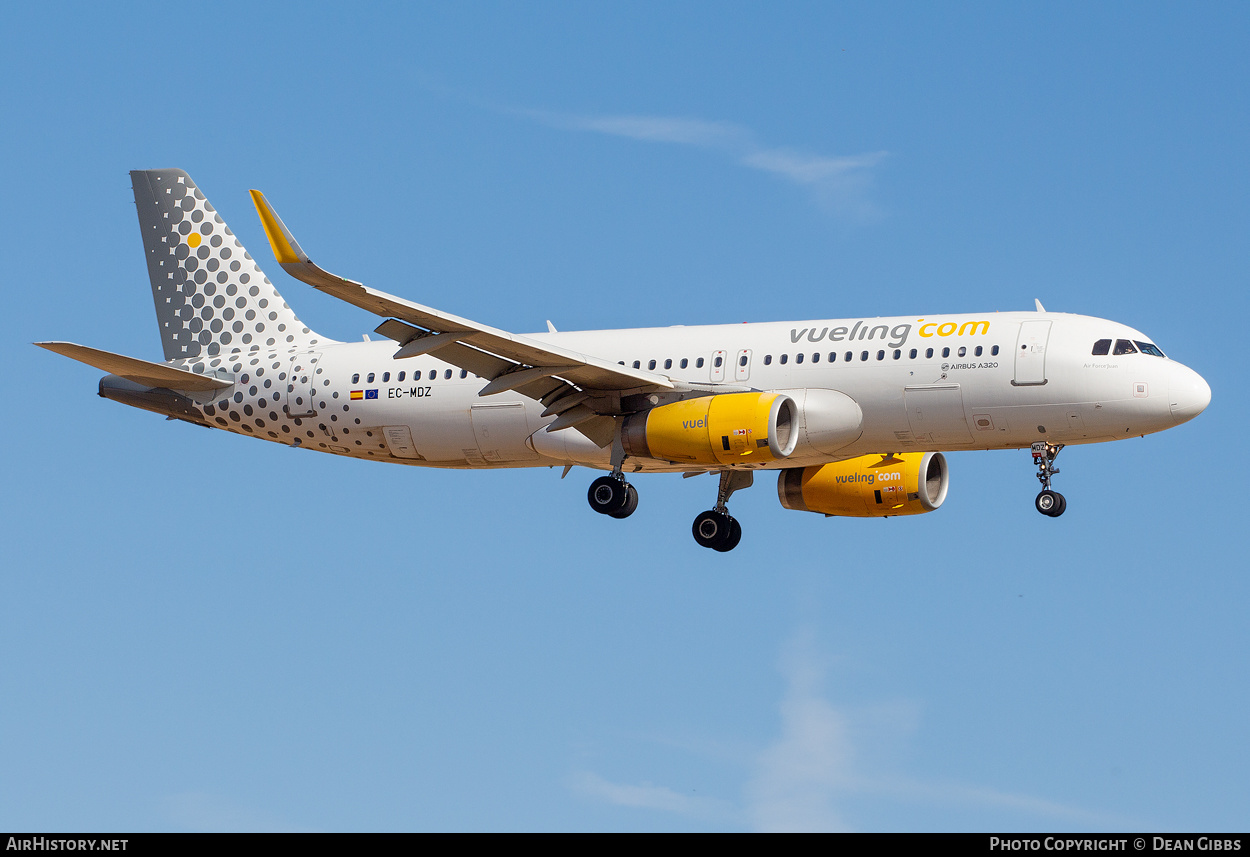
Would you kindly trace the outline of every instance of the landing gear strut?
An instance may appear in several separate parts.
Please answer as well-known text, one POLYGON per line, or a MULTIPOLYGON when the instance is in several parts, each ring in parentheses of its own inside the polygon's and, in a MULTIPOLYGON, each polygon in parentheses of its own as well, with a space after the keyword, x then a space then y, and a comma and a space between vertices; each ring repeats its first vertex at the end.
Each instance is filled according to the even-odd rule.
POLYGON ((639 500, 637 490, 625 480, 623 473, 625 454, 620 437, 620 421, 618 420, 616 435, 612 446, 611 461, 613 469, 611 475, 600 477, 593 481, 588 491, 588 503, 596 512, 620 519, 629 517, 637 508, 639 500))
POLYGON ((1036 442, 1031 445, 1034 462, 1038 467, 1037 477, 1042 485, 1043 490, 1036 496, 1035 505, 1040 513, 1052 517, 1057 517, 1063 514, 1066 509, 1066 501, 1063 495, 1051 489, 1051 478, 1060 472, 1054 466, 1054 462, 1064 445, 1044 442, 1036 442))
POLYGON ((740 541, 742 534, 741 524, 728 513, 727 502, 734 491, 753 485, 753 473, 749 471, 739 471, 727 470, 720 473, 717 502, 715 508, 704 512, 697 516, 692 527, 693 535, 698 545, 721 552, 727 552, 735 548, 740 541))

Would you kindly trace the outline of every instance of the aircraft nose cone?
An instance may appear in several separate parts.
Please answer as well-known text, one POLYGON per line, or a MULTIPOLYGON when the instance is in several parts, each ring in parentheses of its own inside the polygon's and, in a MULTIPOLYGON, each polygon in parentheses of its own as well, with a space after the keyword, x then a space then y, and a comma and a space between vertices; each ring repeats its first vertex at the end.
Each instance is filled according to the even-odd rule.
POLYGON ((1170 409, 1174 420, 1179 424, 1192 419, 1205 410, 1211 399, 1211 389, 1205 380, 1196 372, 1180 364, 1173 364, 1170 385, 1170 409))

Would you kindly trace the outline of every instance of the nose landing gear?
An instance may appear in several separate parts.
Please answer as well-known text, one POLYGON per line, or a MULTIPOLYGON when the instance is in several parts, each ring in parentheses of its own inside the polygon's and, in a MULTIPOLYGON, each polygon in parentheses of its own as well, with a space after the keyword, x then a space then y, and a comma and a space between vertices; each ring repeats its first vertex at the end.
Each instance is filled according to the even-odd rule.
POLYGON ((698 545, 721 552, 727 552, 735 548, 741 540, 742 528, 738 521, 729 515, 727 508, 728 499, 734 491, 749 487, 753 484, 753 474, 750 470, 741 471, 727 470, 721 472, 716 506, 711 510, 706 511, 697 516, 692 527, 693 535, 698 545))
POLYGON ((1034 462, 1038 467, 1037 477, 1041 483, 1043 490, 1036 496, 1035 505, 1040 513, 1052 517, 1057 517, 1063 514, 1066 509, 1066 501, 1063 495, 1051 489, 1051 478, 1060 472, 1054 466, 1054 462, 1064 445, 1044 442, 1036 442, 1031 445, 1034 462))

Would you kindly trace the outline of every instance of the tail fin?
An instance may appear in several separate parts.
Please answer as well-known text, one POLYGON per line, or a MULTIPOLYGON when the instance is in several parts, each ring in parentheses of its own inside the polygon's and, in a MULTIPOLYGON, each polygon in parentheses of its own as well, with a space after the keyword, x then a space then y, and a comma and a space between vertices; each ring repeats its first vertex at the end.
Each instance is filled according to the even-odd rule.
POLYGON ((175 360, 240 351, 312 346, 323 340, 297 317, 185 171, 168 169, 130 172, 165 358, 175 360))

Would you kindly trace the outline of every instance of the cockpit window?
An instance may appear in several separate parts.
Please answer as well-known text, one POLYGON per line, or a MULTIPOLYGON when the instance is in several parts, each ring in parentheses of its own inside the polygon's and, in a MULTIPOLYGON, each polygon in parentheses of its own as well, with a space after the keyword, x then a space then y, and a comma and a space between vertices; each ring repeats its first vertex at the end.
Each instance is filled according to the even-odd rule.
POLYGON ((1162 351, 1156 346, 1148 342, 1134 341, 1141 353, 1153 356, 1165 357, 1162 351))
POLYGON ((1101 339, 1096 341, 1092 350, 1092 355, 1097 356, 1104 356, 1109 354, 1112 339, 1101 339))
POLYGON ((1115 342, 1113 354, 1117 356, 1136 353, 1138 351, 1129 340, 1120 339, 1115 342))

